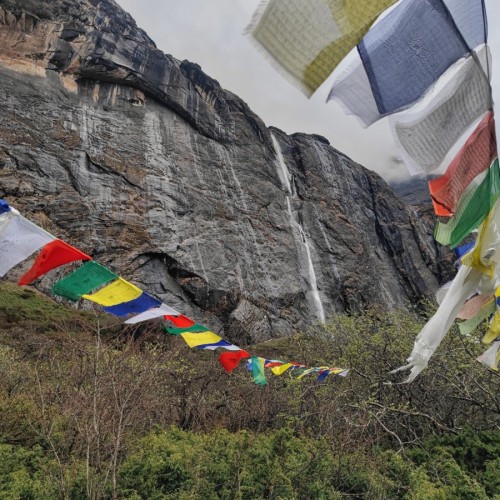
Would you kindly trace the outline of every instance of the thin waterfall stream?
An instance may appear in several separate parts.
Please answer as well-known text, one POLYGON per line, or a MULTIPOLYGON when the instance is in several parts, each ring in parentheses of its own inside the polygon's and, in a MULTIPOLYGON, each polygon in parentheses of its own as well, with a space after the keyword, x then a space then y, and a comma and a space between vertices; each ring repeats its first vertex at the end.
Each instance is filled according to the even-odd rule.
POLYGON ((290 182, 291 176, 282 154, 281 148, 275 136, 271 133, 274 149, 275 149, 277 162, 280 168, 278 173, 283 185, 287 192, 286 196, 287 208, 291 227, 297 231, 300 241, 304 247, 307 260, 307 280, 309 284, 312 301, 318 320, 324 324, 325 318, 324 310, 317 285, 317 279, 312 260, 310 247, 308 238, 302 226, 295 216, 292 209, 291 202, 291 197, 293 193, 290 182))

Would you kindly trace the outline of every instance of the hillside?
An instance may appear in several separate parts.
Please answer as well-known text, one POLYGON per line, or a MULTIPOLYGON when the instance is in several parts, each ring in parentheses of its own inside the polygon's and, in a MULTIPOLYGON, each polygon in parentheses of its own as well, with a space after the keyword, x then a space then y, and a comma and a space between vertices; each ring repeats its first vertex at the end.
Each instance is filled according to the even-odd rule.
POLYGON ((498 478, 499 375, 471 361, 482 348, 470 339, 451 334, 436 355, 429 369, 412 385, 387 385, 387 371, 397 366, 410 347, 423 319, 407 311, 334 317, 330 324, 301 335, 250 346, 251 351, 270 358, 299 359, 310 364, 335 362, 352 368, 349 377, 329 377, 326 383, 317 383, 313 377, 298 381, 288 376, 269 376, 269 386, 255 386, 243 366, 229 376, 219 367, 213 352, 190 351, 179 337, 165 335, 159 322, 140 328, 127 328, 110 317, 91 312, 82 313, 58 305, 34 290, 1 284, 0 295, 0 498, 338 498, 486 498, 500 493, 498 478))

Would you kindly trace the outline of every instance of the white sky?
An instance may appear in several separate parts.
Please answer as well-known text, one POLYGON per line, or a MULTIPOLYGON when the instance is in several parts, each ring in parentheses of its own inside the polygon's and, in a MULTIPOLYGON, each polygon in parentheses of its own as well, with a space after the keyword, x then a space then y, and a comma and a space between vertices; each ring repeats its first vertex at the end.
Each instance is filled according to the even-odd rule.
MULTIPOLYGON (((255 48, 243 33, 261 0, 115 0, 127 11, 155 42, 159 49, 181 60, 186 59, 199 64, 206 74, 219 81, 222 86, 241 97, 264 121, 268 126, 276 126, 289 133, 299 132, 314 133, 326 136, 332 145, 366 167, 378 172, 388 180, 408 178, 406 167, 395 160, 398 156, 386 120, 381 120, 365 130, 356 118, 346 115, 336 102, 325 103, 329 88, 328 81, 309 99, 281 76, 255 48)), ((500 0, 486 0, 490 29, 490 44, 493 55, 493 72, 500 62, 500 30, 494 30, 493 18, 498 19, 500 15, 500 0)), ((500 103, 500 94, 496 100, 500 103)))

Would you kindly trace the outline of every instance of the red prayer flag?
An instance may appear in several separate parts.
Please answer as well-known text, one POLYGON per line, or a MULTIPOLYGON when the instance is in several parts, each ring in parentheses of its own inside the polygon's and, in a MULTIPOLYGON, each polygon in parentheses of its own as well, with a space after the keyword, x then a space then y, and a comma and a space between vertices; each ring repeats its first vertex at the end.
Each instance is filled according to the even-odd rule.
POLYGON ((165 314, 164 319, 171 321, 176 327, 183 328, 187 328, 196 324, 194 321, 187 317, 183 315, 176 316, 170 315, 166 315, 165 314))
POLYGON ((465 189, 477 175, 489 168, 497 154, 496 150, 495 121, 491 111, 481 121, 460 151, 452 161, 443 175, 429 182, 429 188, 436 215, 450 217, 455 210, 458 202, 465 189))
POLYGON ((61 240, 56 239, 43 247, 32 266, 19 280, 18 285, 27 285, 39 277, 51 270, 74 261, 81 260, 92 260, 92 258, 79 250, 61 240))
POLYGON ((223 367, 226 372, 232 372, 238 365, 241 359, 245 359, 250 357, 249 353, 243 350, 237 351, 230 351, 222 353, 219 358, 219 362, 223 367))

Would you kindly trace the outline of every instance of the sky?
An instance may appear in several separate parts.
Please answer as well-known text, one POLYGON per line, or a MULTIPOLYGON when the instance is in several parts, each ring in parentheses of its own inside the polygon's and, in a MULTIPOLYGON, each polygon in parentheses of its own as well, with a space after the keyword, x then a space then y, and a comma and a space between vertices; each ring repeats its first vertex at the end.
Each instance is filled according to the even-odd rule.
MULTIPOLYGON (((256 0, 116 0, 152 38, 160 50, 181 60, 187 59, 200 65, 205 73, 219 81, 222 87, 238 95, 263 119, 267 126, 275 126, 289 133, 300 132, 320 134, 328 139, 333 146, 364 166, 376 171, 389 181, 405 180, 409 178, 406 168, 400 159, 385 118, 365 129, 356 117, 346 115, 336 102, 325 103, 335 72, 309 99, 278 73, 255 47, 244 32, 260 2, 256 0)), ((498 54, 498 66, 500 71, 500 30, 494 30, 492 20, 500 18, 500 0, 486 0, 490 29, 490 45, 493 55, 493 83, 494 93, 500 93, 500 86, 495 83, 495 54, 498 54)), ((496 100, 500 103, 500 94, 496 100)))

